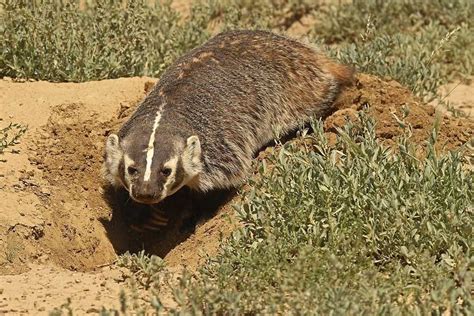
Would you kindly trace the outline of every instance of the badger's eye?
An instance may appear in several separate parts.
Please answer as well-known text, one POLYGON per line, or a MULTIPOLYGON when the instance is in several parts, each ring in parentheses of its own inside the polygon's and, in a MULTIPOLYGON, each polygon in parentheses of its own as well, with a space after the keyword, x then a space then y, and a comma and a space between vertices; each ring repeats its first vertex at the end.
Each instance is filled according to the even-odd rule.
POLYGON ((161 171, 161 173, 163 176, 168 177, 171 173, 171 169, 169 168, 163 168, 161 171))
POLYGON ((129 166, 127 169, 127 171, 130 176, 134 176, 138 174, 138 169, 134 168, 136 167, 129 166))

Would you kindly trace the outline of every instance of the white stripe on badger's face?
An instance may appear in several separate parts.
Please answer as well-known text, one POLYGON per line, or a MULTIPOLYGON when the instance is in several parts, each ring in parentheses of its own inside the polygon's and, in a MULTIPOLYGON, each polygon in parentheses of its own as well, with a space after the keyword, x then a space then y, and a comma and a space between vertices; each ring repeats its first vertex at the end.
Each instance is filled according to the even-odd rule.
POLYGON ((146 167, 143 180, 145 181, 143 182, 149 181, 151 176, 151 168, 153 160, 154 152, 154 145, 156 129, 158 128, 161 119, 164 106, 164 101, 161 106, 159 108, 156 114, 152 131, 150 135, 150 136, 147 149, 146 160, 146 167))

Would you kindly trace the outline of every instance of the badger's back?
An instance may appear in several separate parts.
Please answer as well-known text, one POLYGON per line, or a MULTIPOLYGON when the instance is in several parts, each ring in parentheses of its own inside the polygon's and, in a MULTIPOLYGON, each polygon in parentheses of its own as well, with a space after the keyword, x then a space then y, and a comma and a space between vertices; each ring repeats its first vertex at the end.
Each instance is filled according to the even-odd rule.
POLYGON ((301 122, 308 121, 310 116, 320 117, 326 115, 342 87, 351 81, 352 72, 349 68, 335 63, 302 43, 266 31, 234 31, 220 34, 177 60, 173 65, 169 67, 148 97, 144 100, 130 120, 123 127, 120 132, 124 136, 132 126, 138 124, 150 129, 155 115, 159 112, 161 116, 160 126, 156 133, 182 134, 183 138, 195 133, 201 140, 204 171, 200 179, 200 189, 226 188, 240 185, 248 173, 253 155, 264 145, 273 139, 274 128, 279 128, 283 133, 292 130, 301 122))

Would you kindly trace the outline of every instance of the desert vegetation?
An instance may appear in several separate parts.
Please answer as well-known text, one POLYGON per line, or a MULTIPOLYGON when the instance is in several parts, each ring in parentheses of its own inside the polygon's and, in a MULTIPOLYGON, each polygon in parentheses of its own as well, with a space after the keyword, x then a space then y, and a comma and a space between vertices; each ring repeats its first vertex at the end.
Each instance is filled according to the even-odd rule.
MULTIPOLYGON (((323 121, 315 120, 309 127, 303 127, 294 140, 284 143, 277 140, 274 150, 255 161, 256 174, 238 194, 240 198, 232 205, 240 225, 221 245, 218 255, 210 257, 197 271, 182 271, 175 282, 166 282, 166 262, 156 256, 142 252, 122 254, 115 264, 130 270, 132 279, 151 296, 147 306, 134 303, 134 297, 120 296, 121 310, 103 308, 102 314, 141 313, 151 308, 158 312, 176 314, 429 314, 469 314, 473 312, 472 264, 474 201, 473 136, 456 148, 443 148, 438 142, 443 119, 440 114, 426 127, 429 131, 421 141, 412 137, 415 128, 409 121, 410 107, 400 107, 392 115, 398 125, 398 135, 387 142, 375 131, 382 123, 370 114, 370 99, 343 125, 331 130, 336 136, 330 139, 323 121), (159 296, 167 286, 172 288, 173 307, 166 306, 159 296)), ((353 65, 358 71, 380 77, 384 81, 396 81, 409 89, 425 109, 433 99, 451 109, 437 93, 441 85, 452 81, 467 82, 474 74, 474 2, 469 0, 405 1, 366 1, 246 0, 202 1, 193 3, 186 15, 174 9, 171 1, 4 1, 1 10, 2 50, 0 54, 0 76, 21 80, 45 80, 55 82, 76 82, 134 76, 158 77, 177 57, 222 30, 241 28, 268 29, 291 36, 294 25, 303 25, 303 38, 342 62, 353 65)), ((0 154, 7 148, 12 149, 26 130, 22 125, 12 124, 0 130, 0 154)), ((66 304, 51 313, 73 312, 66 304)), ((463 117, 463 112, 451 110, 450 116, 463 117)))

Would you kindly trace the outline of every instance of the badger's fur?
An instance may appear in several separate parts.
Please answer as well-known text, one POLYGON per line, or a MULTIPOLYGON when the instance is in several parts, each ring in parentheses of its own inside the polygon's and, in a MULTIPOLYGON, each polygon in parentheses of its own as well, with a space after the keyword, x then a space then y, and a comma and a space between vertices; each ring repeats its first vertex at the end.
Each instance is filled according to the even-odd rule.
POLYGON ((342 88, 352 81, 352 70, 331 60, 304 44, 266 31, 233 31, 219 34, 201 46, 192 50, 170 66, 150 93, 116 135, 112 134, 107 138, 104 169, 109 182, 116 186, 124 186, 135 201, 150 204, 155 203, 172 194, 185 185, 197 191, 232 188, 241 185, 250 171, 252 159, 262 147, 273 139, 275 128, 284 133, 292 131, 302 122, 307 122, 311 116, 320 117, 327 115, 342 88))

